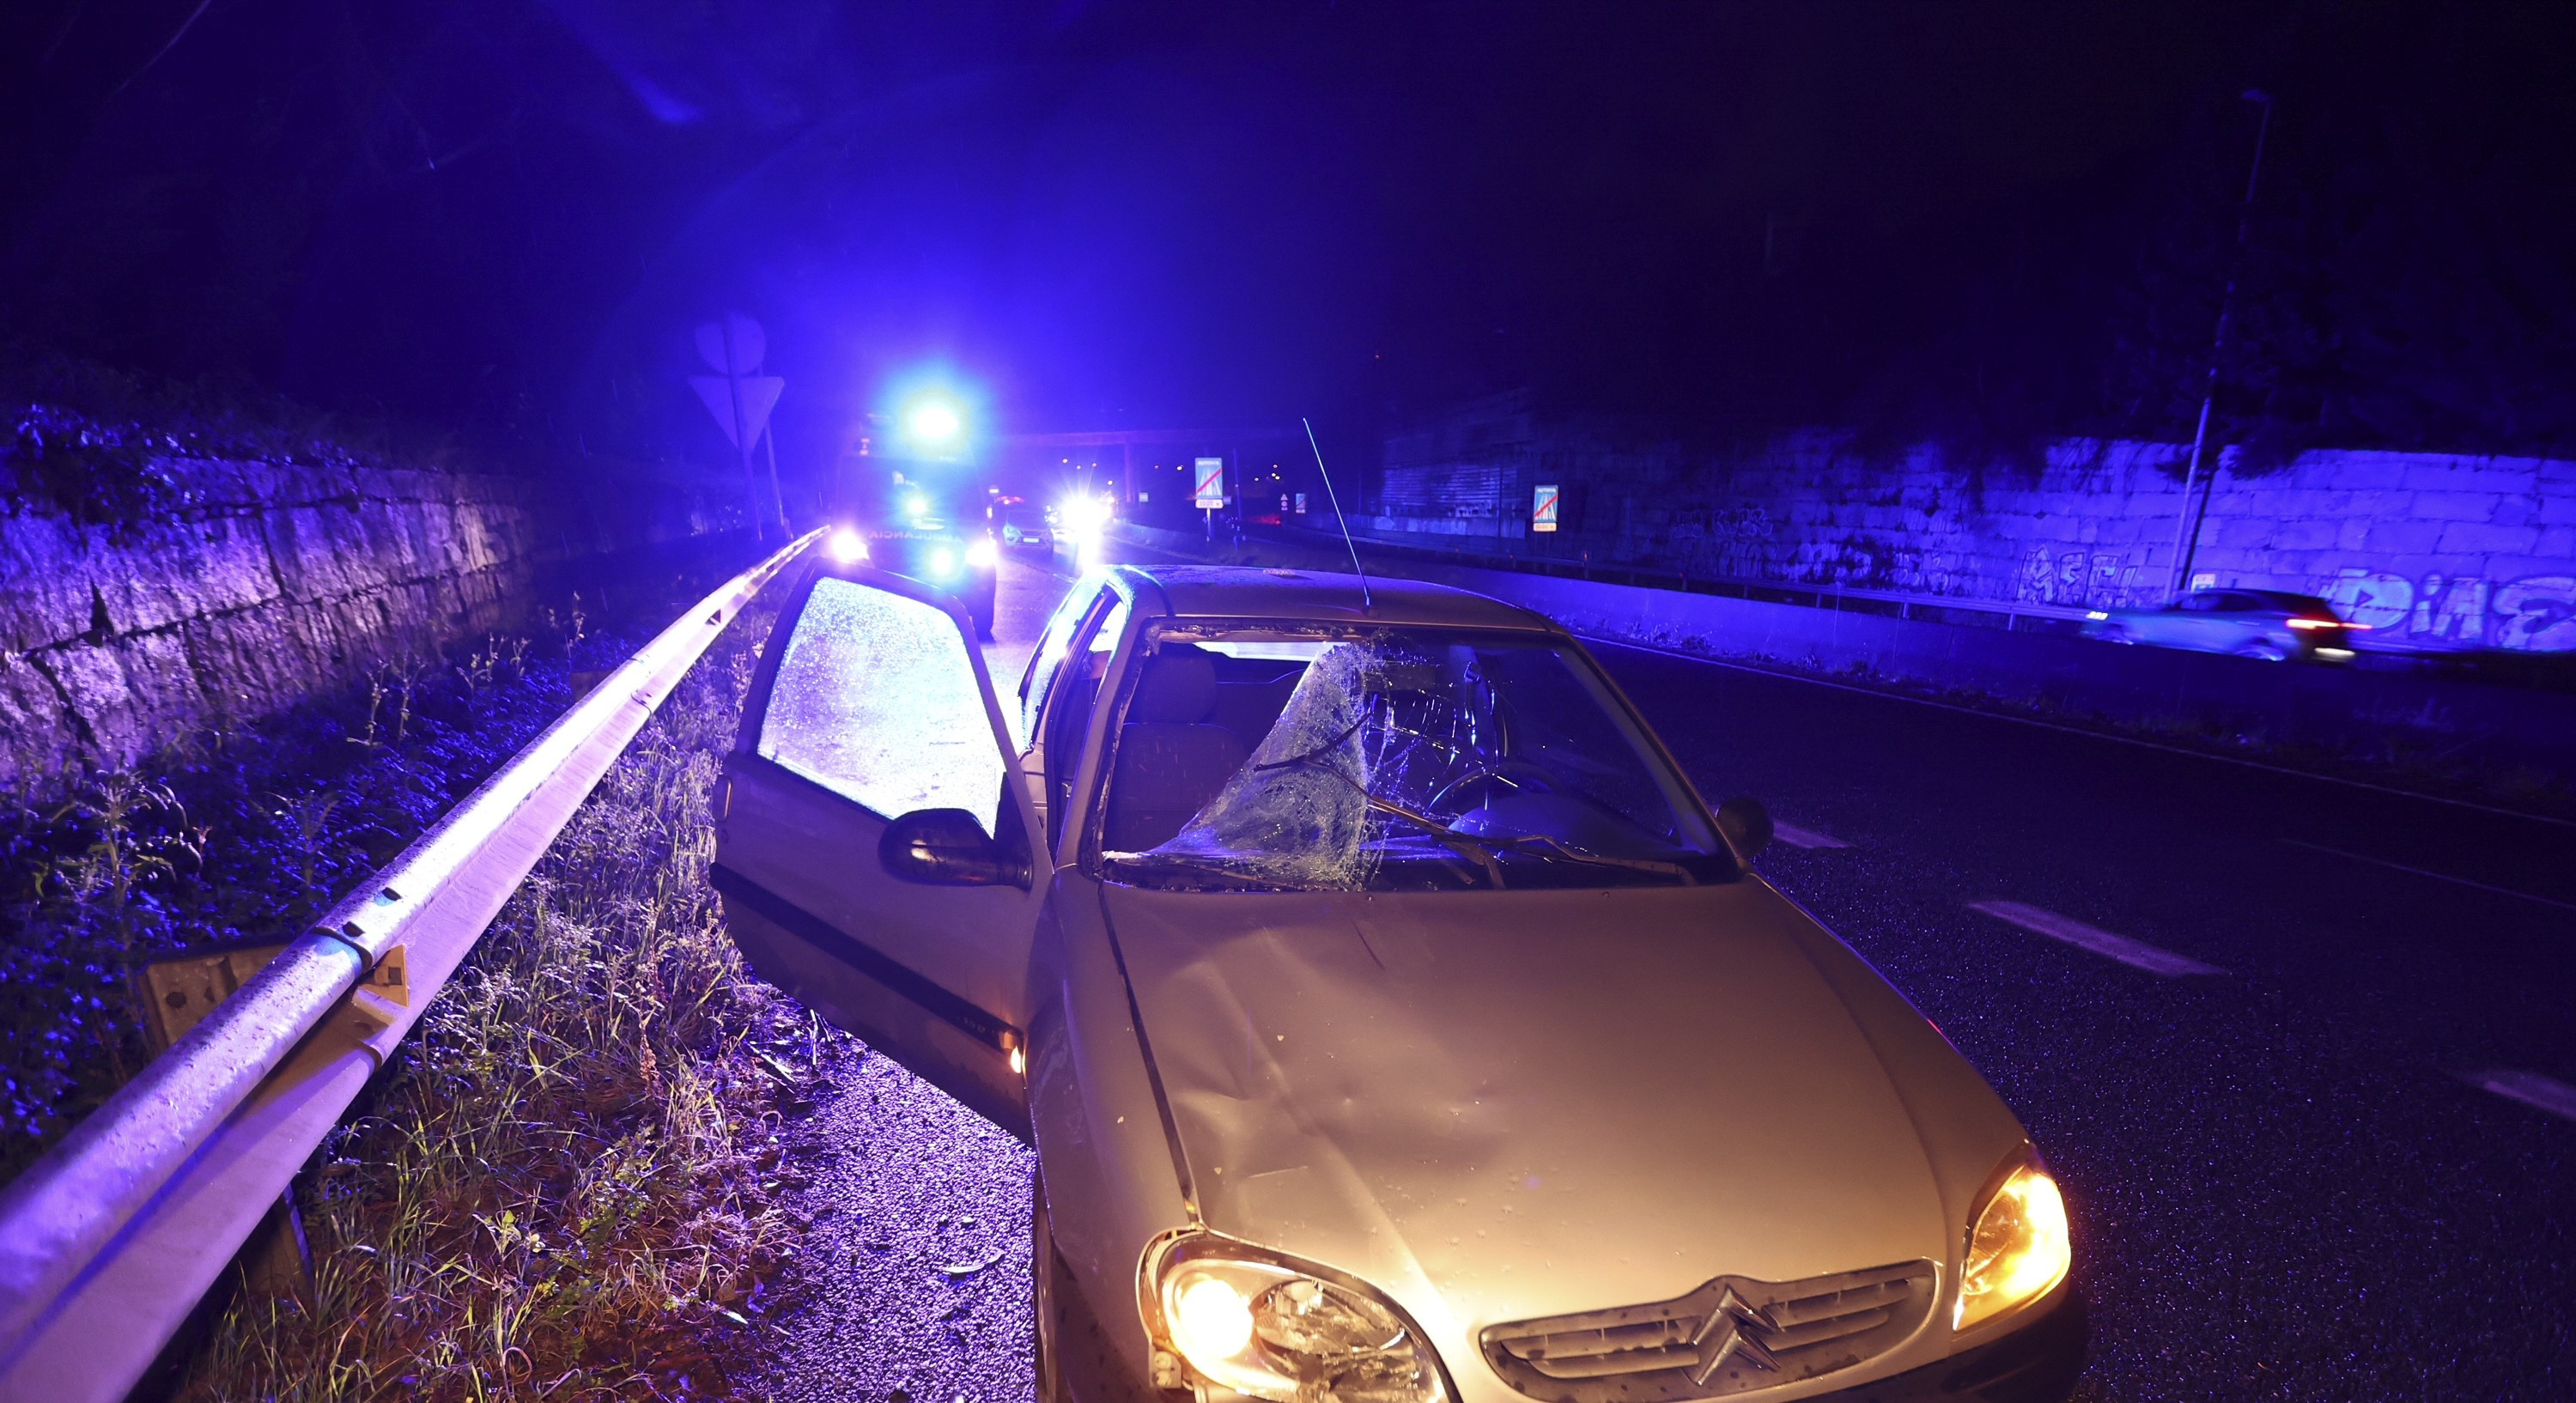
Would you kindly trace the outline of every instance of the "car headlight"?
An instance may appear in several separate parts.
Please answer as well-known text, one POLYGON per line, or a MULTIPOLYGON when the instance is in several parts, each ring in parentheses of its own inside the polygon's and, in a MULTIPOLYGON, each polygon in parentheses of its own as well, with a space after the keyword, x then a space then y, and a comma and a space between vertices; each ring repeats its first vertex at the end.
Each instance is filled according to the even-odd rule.
POLYGON ((968 544, 965 553, 966 563, 971 567, 982 569, 995 568, 998 562, 998 548, 993 539, 988 536, 976 538, 968 544))
POLYGON ((927 563, 930 574, 943 577, 954 574, 958 567, 958 557, 954 548, 942 545, 934 548, 928 554, 927 563))
POLYGON ((1316 1403, 1444 1403, 1450 1396, 1436 1354, 1415 1325, 1378 1292, 1351 1278, 1203 1231, 1172 1238, 1149 1259, 1148 1333, 1206 1382, 1260 1399, 1316 1403))
POLYGON ((2064 1279, 2071 1265, 2071 1244, 2064 1200, 2052 1178, 2036 1164, 2029 1164, 2012 1173, 1978 1211, 1969 1232, 1953 1319, 1954 1329, 1961 1331, 2040 1297, 2064 1279))

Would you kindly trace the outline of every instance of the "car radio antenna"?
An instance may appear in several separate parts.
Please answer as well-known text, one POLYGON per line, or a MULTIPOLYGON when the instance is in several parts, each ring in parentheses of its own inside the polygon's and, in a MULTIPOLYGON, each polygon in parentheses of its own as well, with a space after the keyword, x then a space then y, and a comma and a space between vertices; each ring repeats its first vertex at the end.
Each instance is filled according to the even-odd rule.
POLYGON ((1328 471, 1325 467, 1310 420, 1301 416, 1301 424, 1304 428, 1334 511, 1339 528, 1354 565, 1354 572, 1360 583, 1364 612, 1373 611, 1373 598, 1344 514, 1338 503, 1338 496, 1328 471))

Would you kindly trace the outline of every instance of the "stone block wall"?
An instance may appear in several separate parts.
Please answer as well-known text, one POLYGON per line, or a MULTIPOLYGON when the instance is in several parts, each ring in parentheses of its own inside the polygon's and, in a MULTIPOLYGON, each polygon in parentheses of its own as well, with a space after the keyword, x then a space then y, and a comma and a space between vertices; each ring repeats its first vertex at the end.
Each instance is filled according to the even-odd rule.
MULTIPOLYGON (((2150 604, 2164 598, 2172 574, 2188 445, 2084 440, 2055 444, 2037 469, 1951 462, 1931 447, 1893 455, 1861 451, 1847 434, 1809 433, 1722 447, 1598 423, 1550 420, 1512 396, 1483 401, 1388 440, 1367 519, 1374 533, 1496 553, 1559 556, 1706 576, 2092 608, 2150 604), (1552 536, 1530 532, 1531 495, 1542 484, 1563 491, 1562 528, 1552 536)), ((2576 462, 2395 452, 2314 451, 2271 473, 2238 473, 2232 453, 2220 453, 2191 564, 2192 582, 2290 590, 2326 597, 2388 645, 2441 649, 2576 650, 2576 462)))
POLYGON ((499 625, 531 582, 546 535, 530 485, 511 477, 174 457, 154 464, 174 478, 183 509, 112 530, 19 501, 0 521, 0 791, 37 793, 58 787, 70 769, 124 764, 191 730, 279 710, 329 683, 406 656, 426 657, 455 636, 499 625))

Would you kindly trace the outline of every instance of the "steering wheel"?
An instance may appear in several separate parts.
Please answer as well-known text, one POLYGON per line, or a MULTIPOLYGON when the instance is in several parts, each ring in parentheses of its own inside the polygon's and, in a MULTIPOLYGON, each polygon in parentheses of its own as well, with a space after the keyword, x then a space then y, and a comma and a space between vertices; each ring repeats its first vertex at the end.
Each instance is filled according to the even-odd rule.
POLYGON ((1443 785, 1425 804, 1426 810, 1433 813, 1450 812, 1449 800, 1462 790, 1499 781, 1512 784, 1515 788, 1528 787, 1544 792, 1554 792, 1556 787, 1549 773, 1533 762, 1507 757, 1491 761, 1443 785))

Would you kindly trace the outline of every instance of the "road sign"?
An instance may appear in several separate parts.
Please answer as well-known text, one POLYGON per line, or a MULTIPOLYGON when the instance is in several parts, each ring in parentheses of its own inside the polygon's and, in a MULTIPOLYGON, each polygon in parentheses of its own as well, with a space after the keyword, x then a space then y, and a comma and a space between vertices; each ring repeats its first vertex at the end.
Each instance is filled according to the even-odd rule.
POLYGON ((783 389, 783 378, 772 376, 742 376, 737 381, 718 376, 693 376, 691 383, 734 448, 744 448, 746 440, 757 445, 783 389), (733 386, 740 385, 740 418, 736 417, 733 386))
POLYGON ((1195 506, 1204 509, 1215 509, 1226 505, 1223 478, 1223 460, 1219 457, 1200 457, 1195 460, 1195 506))
MULTIPOLYGON (((783 388, 783 378, 756 374, 765 355, 765 334, 757 321, 739 313, 730 313, 695 329, 695 342, 704 362, 719 375, 690 377, 690 383, 735 449, 741 453, 751 498, 751 517, 756 539, 764 534, 764 520, 769 513, 760 499, 753 463, 753 448, 758 445, 783 388)), ((783 498, 778 490, 774 439, 769 446, 770 505, 776 509, 780 526, 785 529, 783 498)))
POLYGON ((1561 493, 1558 485, 1540 485, 1535 488, 1529 529, 1534 533, 1553 533, 1559 529, 1561 493))
POLYGON ((739 313, 727 313, 719 320, 700 325, 695 331, 695 346, 714 376, 693 376, 690 381, 731 443, 745 452, 758 443, 783 387, 783 378, 757 374, 766 352, 765 332, 756 320, 739 313))
POLYGON ((1303 492, 1298 492, 1294 494, 1294 514, 1306 514, 1308 509, 1307 504, 1307 494, 1303 492))

